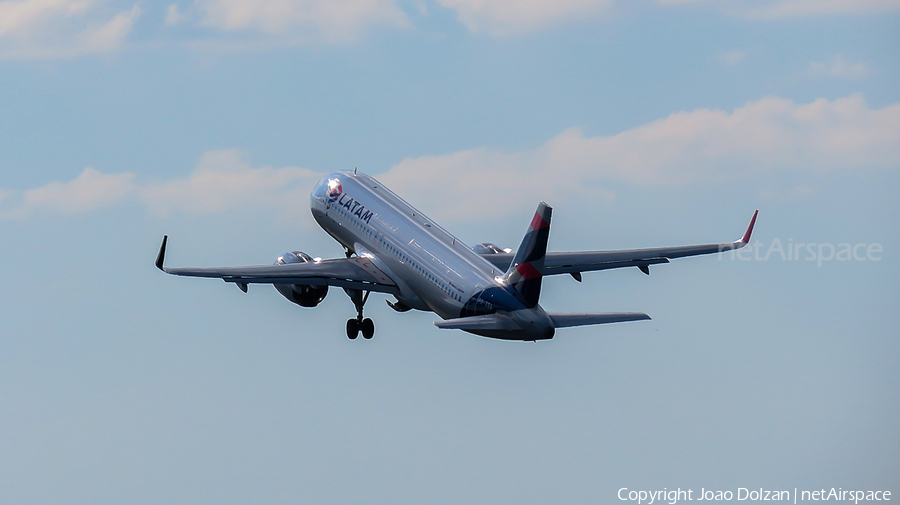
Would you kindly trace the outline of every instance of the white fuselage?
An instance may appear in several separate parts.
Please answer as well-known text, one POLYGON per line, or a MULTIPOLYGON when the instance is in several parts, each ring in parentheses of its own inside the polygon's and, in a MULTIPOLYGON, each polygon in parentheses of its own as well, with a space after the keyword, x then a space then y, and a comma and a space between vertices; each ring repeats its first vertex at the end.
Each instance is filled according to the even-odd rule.
POLYGON ((509 290, 502 277, 504 273, 437 224, 371 177, 351 172, 337 172, 325 176, 311 193, 311 212, 322 228, 345 247, 359 256, 371 258, 374 265, 389 275, 398 285, 400 290, 399 301, 412 308, 433 311, 445 320, 468 315, 463 309, 507 313, 516 318, 538 319, 549 324, 546 314, 539 306, 528 309, 511 306, 496 306, 476 295, 489 289, 493 292, 509 290))

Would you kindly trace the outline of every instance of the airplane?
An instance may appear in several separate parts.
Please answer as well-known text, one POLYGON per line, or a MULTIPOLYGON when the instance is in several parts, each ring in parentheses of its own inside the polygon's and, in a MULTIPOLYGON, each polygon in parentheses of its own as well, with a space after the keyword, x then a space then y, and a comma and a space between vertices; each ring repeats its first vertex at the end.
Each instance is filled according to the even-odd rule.
POLYGON ((345 248, 345 258, 319 259, 297 250, 280 255, 273 265, 209 268, 173 268, 164 266, 168 235, 164 237, 154 265, 165 273, 181 276, 219 278, 247 292, 249 284, 270 284, 289 301, 304 307, 315 307, 324 300, 330 287, 342 288, 354 304, 358 316, 347 321, 346 332, 350 339, 373 337, 375 330, 373 320, 363 317, 363 309, 371 292, 392 294, 396 301, 385 300, 389 306, 400 313, 414 309, 433 312, 443 319, 433 324, 442 329, 458 329, 475 335, 508 340, 531 341, 551 339, 559 328, 651 319, 642 312, 572 313, 546 312, 539 304, 542 276, 568 274, 581 283, 584 272, 635 266, 648 276, 650 265, 664 264, 675 258, 736 250, 748 244, 758 213, 756 209, 742 238, 734 242, 644 249, 571 252, 546 252, 552 208, 542 200, 516 253, 485 242, 471 248, 373 178, 355 170, 330 173, 320 180, 310 195, 310 209, 318 225, 345 248))

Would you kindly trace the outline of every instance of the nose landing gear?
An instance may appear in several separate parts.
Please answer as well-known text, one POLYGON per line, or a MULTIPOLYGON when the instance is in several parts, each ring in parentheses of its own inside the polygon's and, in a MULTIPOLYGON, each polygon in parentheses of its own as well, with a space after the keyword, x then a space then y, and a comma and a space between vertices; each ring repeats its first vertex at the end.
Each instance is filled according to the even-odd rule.
POLYGON ((368 291, 363 294, 363 291, 354 289, 344 289, 357 309, 357 317, 349 319, 346 326, 347 334, 348 338, 352 340, 357 338, 360 331, 365 339, 371 339, 374 335, 375 330, 374 323, 371 318, 363 318, 363 307, 370 293, 368 291))

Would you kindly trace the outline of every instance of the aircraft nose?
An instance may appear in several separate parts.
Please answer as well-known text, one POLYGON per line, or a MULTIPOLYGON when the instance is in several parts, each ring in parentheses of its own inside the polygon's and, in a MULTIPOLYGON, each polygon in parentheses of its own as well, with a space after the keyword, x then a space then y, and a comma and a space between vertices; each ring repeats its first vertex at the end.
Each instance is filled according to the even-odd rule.
POLYGON ((328 183, 328 176, 326 176, 321 179, 313 189, 311 193, 311 198, 316 199, 324 199, 327 191, 328 183))

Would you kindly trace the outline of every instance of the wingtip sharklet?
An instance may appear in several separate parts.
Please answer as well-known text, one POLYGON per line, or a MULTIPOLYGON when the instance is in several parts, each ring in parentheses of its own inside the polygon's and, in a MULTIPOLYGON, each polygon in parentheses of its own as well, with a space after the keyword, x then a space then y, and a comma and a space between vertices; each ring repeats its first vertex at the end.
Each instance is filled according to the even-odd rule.
POLYGON ((165 272, 164 263, 167 241, 167 235, 164 235, 159 252, 158 253, 155 263, 155 266, 161 271, 165 272))
POLYGON ((745 233, 740 241, 741 243, 745 244, 749 243, 750 239, 757 217, 759 210, 757 209, 754 213, 747 229, 745 233))

